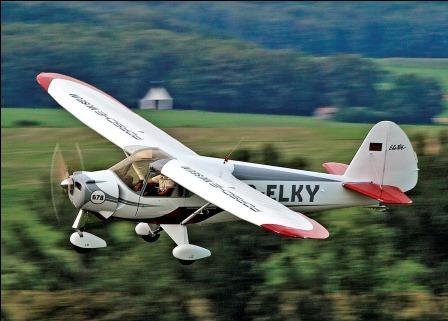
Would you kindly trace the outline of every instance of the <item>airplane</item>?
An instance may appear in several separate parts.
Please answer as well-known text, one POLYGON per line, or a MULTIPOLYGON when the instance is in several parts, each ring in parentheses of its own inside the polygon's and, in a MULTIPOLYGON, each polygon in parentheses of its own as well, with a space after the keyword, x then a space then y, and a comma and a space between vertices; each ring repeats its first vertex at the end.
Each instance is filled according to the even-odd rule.
POLYGON ((136 222, 135 232, 147 242, 155 242, 163 231, 177 244, 171 252, 181 263, 187 265, 211 255, 210 250, 190 243, 187 228, 190 224, 207 224, 243 220, 285 237, 308 239, 326 239, 329 235, 327 229, 311 218, 302 214, 332 209, 362 206, 366 207, 383 208, 388 204, 409 204, 413 202, 405 193, 416 186, 418 178, 417 157, 407 136, 399 126, 389 121, 382 121, 373 126, 349 164, 330 162, 322 164, 327 173, 315 172, 232 160, 201 156, 129 109, 114 98, 94 87, 71 77, 56 73, 41 73, 35 78, 41 87, 64 108, 86 125, 123 150, 126 156, 123 160, 107 169, 96 171, 75 171, 70 175, 59 153, 54 155, 59 165, 58 169, 61 185, 70 200, 79 211, 72 226, 75 231, 70 237, 71 242, 79 251, 107 247, 106 241, 84 230, 86 218, 92 214, 104 220, 112 218, 136 222))

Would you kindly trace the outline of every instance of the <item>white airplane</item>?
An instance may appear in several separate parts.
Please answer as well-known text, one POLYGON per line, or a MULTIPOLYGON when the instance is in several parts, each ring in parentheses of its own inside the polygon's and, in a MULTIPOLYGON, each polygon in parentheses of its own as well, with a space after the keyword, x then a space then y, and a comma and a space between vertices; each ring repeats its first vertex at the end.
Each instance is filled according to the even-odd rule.
POLYGON ((70 200, 79 212, 72 226, 75 231, 70 238, 71 243, 80 250, 106 247, 106 241, 84 230, 85 220, 90 213, 102 219, 116 218, 136 222, 135 232, 148 242, 156 241, 164 230, 177 245, 171 253, 183 264, 189 264, 211 255, 210 250, 189 243, 187 226, 194 223, 205 224, 241 219, 283 236, 297 238, 326 239, 330 234, 322 225, 301 213, 358 206, 383 208, 385 204, 408 204, 413 202, 403 193, 416 186, 418 176, 417 157, 407 136, 394 122, 382 121, 372 128, 349 165, 338 163, 323 163, 327 173, 314 172, 201 156, 130 110, 112 97, 92 86, 70 77, 55 73, 40 73, 36 80, 59 104, 82 122, 119 147, 127 154, 126 158, 108 169, 93 172, 79 171, 70 174, 62 165, 61 186, 66 190, 70 200))

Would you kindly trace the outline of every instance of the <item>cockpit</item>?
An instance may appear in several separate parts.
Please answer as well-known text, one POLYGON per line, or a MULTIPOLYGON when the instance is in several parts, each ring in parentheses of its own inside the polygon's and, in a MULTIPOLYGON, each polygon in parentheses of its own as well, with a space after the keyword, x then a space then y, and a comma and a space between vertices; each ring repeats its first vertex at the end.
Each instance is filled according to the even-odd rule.
POLYGON ((161 173, 162 167, 173 158, 159 149, 151 148, 144 148, 136 151, 120 162, 110 168, 121 180, 128 188, 143 197, 180 197, 185 196, 185 190, 169 178, 161 173))

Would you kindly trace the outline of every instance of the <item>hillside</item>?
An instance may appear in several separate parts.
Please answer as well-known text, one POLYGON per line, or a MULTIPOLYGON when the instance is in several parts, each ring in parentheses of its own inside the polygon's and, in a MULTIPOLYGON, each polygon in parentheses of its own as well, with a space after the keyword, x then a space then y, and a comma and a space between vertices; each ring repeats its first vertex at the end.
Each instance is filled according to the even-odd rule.
MULTIPOLYGON (((360 50, 334 50, 304 53, 294 46, 274 46, 264 43, 263 39, 268 39, 271 31, 280 32, 276 37, 280 42, 285 38, 295 42, 293 34, 302 35, 294 27, 307 29, 309 25, 316 26, 318 13, 341 22, 343 15, 351 12, 354 17, 350 21, 362 24, 369 10, 379 10, 387 16, 386 25, 396 23, 398 27, 405 23, 400 17, 418 11, 423 24, 431 24, 442 16, 444 11, 434 12, 445 4, 431 3, 430 7, 414 3, 403 6, 399 3, 377 4, 344 4, 333 8, 331 4, 249 3, 166 3, 106 2, 2 2, 2 80, 1 107, 53 106, 35 82, 36 75, 43 71, 60 72, 88 82, 107 92, 134 109, 153 81, 162 81, 175 99, 175 108, 216 111, 310 116, 318 107, 333 106, 339 108, 338 120, 357 122, 372 122, 386 118, 402 123, 430 123, 434 117, 443 112, 443 87, 446 64, 443 59, 437 60, 437 70, 423 70, 419 60, 415 60, 415 69, 365 58, 347 53, 367 54, 360 50), (233 30, 234 24, 259 36, 261 41, 254 41, 238 35, 229 36, 217 35, 213 30, 233 30), (251 9, 252 18, 241 21, 241 13, 251 9), (268 11, 275 13, 270 21, 266 16, 268 11), (309 55, 318 54, 331 54, 322 58, 309 55), (287 25, 294 29, 289 33, 285 31, 287 25), (305 16, 307 22, 306 26, 300 26, 305 16), (300 12, 304 13, 301 19, 294 16, 300 12), (430 12, 432 21, 425 18, 430 12)), ((356 39, 346 38, 343 32, 330 41, 327 36, 333 32, 329 25, 323 25, 318 38, 310 34, 307 39, 320 40, 321 45, 345 42, 354 44, 356 39)), ((415 36, 422 40, 431 39, 431 45, 438 45, 438 36, 433 34, 433 27, 428 27, 424 34, 414 33, 406 26, 406 44, 415 36)), ((401 26, 393 35, 394 45, 402 40, 401 26)), ((378 46, 378 39, 367 32, 365 40, 378 46)), ((363 33, 357 30, 357 37, 363 33)))
POLYGON ((90 26, 103 25, 110 27, 123 26, 133 29, 162 29, 174 32, 202 34, 207 37, 218 38, 233 38, 258 44, 263 47, 274 49, 292 49, 314 55, 331 55, 345 53, 355 53, 370 57, 446 57, 446 47, 448 31, 448 5, 443 2, 365 2, 361 3, 351 2, 340 3, 322 2, 318 3, 306 2, 302 3, 286 2, 203 2, 199 3, 189 2, 172 3, 166 2, 99 2, 7 2, 2 2, 2 23, 16 23, 23 22, 35 24, 80 23, 90 26))

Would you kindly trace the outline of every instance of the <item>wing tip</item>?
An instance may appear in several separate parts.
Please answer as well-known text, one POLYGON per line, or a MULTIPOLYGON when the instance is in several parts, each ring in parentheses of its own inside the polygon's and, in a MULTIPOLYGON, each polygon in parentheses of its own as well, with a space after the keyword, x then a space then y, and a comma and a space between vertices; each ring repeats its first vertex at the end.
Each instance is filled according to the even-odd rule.
POLYGON ((46 91, 48 91, 48 87, 50 86, 51 81, 55 78, 54 74, 50 73, 42 72, 43 73, 39 73, 36 77, 36 79, 40 86, 46 91))
POLYGON ((113 97, 106 93, 91 85, 72 77, 57 73, 45 72, 40 72, 36 77, 36 79, 39 84, 44 90, 48 92, 48 89, 51 83, 54 79, 61 79, 71 81, 88 87, 95 91, 108 97, 121 105, 126 108, 123 104, 113 97))
POLYGON ((62 79, 67 80, 85 85, 97 89, 92 86, 83 82, 72 77, 57 73, 45 72, 40 72, 36 77, 37 82, 47 91, 51 83, 54 79, 62 79))
POLYGON ((307 239, 305 238, 318 239, 325 239, 329 237, 329 233, 327 229, 326 229, 321 225, 315 221, 310 219, 310 223, 313 225, 313 229, 309 230, 304 230, 277 224, 262 224, 261 226, 266 229, 275 233, 279 234, 283 236, 294 238, 302 238, 307 239))

